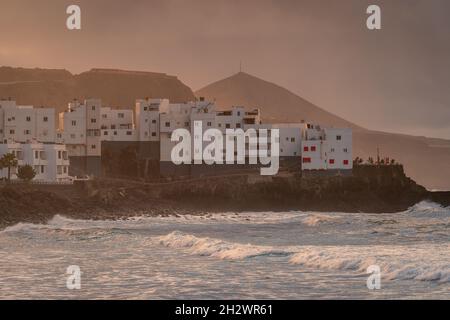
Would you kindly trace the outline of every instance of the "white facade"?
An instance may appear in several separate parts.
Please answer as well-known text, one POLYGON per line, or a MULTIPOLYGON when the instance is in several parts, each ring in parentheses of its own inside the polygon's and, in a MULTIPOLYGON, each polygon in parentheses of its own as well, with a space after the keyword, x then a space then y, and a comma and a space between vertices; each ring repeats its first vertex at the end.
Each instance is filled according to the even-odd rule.
POLYGON ((83 104, 75 100, 69 104, 68 111, 60 113, 59 117, 60 131, 59 130, 57 141, 67 145, 70 156, 101 156, 101 99, 87 99, 83 104))
POLYGON ((302 144, 301 152, 302 156, 302 170, 351 170, 353 165, 352 154, 352 130, 348 128, 323 128, 317 125, 304 124, 302 144))
MULTIPOLYGON (((17 180, 17 173, 20 166, 28 165, 32 166, 36 173, 36 175, 33 181, 51 182, 69 182, 71 179, 68 174, 69 164, 68 154, 65 145, 55 144, 45 144, 34 141, 27 143, 19 143, 10 141, 0 145, 0 157, 8 153, 12 153, 18 161, 18 167, 12 168, 11 169, 11 180, 17 180)), ((9 169, 5 168, 0 171, 0 178, 7 178, 9 169)))
POLYGON ((56 135, 55 120, 55 112, 53 108, 34 108, 31 106, 18 106, 15 101, 7 100, 0 100, 0 140, 3 141, 10 140, 25 143, 34 140, 47 143, 55 142, 56 135))
POLYGON ((167 113, 169 108, 169 99, 140 99, 136 101, 135 109, 136 121, 136 129, 139 142, 140 141, 160 141, 160 113, 167 113))

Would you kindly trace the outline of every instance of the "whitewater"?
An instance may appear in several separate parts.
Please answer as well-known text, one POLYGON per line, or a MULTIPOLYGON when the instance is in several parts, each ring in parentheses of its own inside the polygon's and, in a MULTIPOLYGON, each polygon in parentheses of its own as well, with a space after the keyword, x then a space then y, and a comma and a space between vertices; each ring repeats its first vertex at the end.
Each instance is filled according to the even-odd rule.
POLYGON ((0 299, 109 299, 331 299, 420 299, 427 298, 450 299, 450 210, 431 202, 422 202, 405 211, 393 214, 380 214, 327 212, 273 212, 215 213, 202 216, 142 217, 113 221, 72 220, 61 216, 56 216, 46 225, 19 223, 0 232, 0 299), (81 273, 81 290, 70 290, 66 288, 67 266, 79 265, 81 273), (366 285, 367 268, 372 265, 380 266, 381 273, 381 290, 369 290, 366 285))

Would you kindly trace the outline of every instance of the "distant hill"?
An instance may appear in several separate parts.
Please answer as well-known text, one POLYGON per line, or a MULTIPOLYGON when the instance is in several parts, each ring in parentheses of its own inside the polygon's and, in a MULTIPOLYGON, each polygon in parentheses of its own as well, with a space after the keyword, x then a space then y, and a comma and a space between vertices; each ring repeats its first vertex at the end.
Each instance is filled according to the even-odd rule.
POLYGON ((178 102, 189 101, 195 98, 191 89, 175 77, 161 73, 157 73, 134 71, 127 71, 108 69, 95 69, 75 75, 66 70, 14 68, 10 67, 0 67, 0 98, 11 98, 16 100, 19 104, 52 107, 59 112, 65 110, 69 102, 76 98, 81 100, 91 97, 101 98, 104 104, 108 106, 128 108, 134 107, 135 99, 148 97, 155 98, 168 98, 172 101, 178 102))
POLYGON ((196 92, 197 97, 203 96, 209 99, 215 99, 218 106, 222 109, 232 106, 260 107, 263 111, 262 113, 263 121, 272 122, 292 122, 294 118, 297 121, 308 119, 325 125, 331 125, 358 128, 356 125, 320 108, 308 101, 298 96, 275 84, 265 81, 243 72, 240 72, 232 76, 216 82, 196 92))
POLYGON ((441 189, 450 190, 450 141, 446 140, 387 133, 367 130, 320 108, 287 90, 275 84, 260 79, 245 73, 241 72, 228 78, 213 83, 197 91, 196 95, 215 101, 220 108, 228 108, 234 105, 240 105, 249 108, 260 107, 263 119, 269 122, 298 122, 302 120, 310 121, 315 123, 340 127, 350 127, 354 129, 354 157, 359 156, 366 159, 370 156, 376 157, 378 147, 382 156, 388 156, 404 164, 406 173, 419 183, 430 189, 441 189))

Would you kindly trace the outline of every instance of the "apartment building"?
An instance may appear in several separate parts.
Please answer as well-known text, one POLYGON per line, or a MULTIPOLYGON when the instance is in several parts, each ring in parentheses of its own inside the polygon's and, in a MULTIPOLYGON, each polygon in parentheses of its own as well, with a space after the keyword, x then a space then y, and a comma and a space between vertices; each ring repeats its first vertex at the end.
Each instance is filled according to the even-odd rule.
POLYGON ((351 170, 353 166, 352 153, 352 130, 349 128, 323 128, 319 125, 315 125, 303 123, 301 157, 302 155, 302 170, 330 170, 330 172, 351 170))
MULTIPOLYGON (((17 173, 20 166, 28 165, 32 166, 36 174, 36 175, 33 181, 48 182, 55 182, 62 183, 71 181, 71 177, 69 175, 69 158, 65 145, 59 144, 46 144, 38 142, 34 140, 27 143, 20 143, 9 140, 0 145, 0 157, 8 153, 12 153, 16 158, 18 162, 18 166, 14 168, 11 168, 11 180, 18 180, 17 173)), ((0 172, 0 178, 7 178, 8 174, 7 168, 3 168, 0 172)))
POLYGON ((32 106, 24 106, 16 105, 16 102, 12 100, 0 100, 0 140, 3 141, 10 140, 18 142, 25 143, 35 140, 45 143, 50 143, 55 142, 56 135, 55 118, 55 113, 53 108, 35 108, 32 106))

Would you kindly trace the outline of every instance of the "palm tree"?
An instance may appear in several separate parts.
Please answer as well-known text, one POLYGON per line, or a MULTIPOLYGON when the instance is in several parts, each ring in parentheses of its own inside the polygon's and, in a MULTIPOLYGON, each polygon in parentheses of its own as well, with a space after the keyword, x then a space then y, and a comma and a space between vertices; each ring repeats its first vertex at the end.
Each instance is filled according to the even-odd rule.
POLYGON ((4 154, 0 159, 0 167, 1 169, 6 168, 8 169, 8 177, 7 179, 9 183, 11 176, 11 168, 17 167, 18 163, 18 161, 15 156, 15 155, 11 153, 6 153, 8 154, 4 154))

